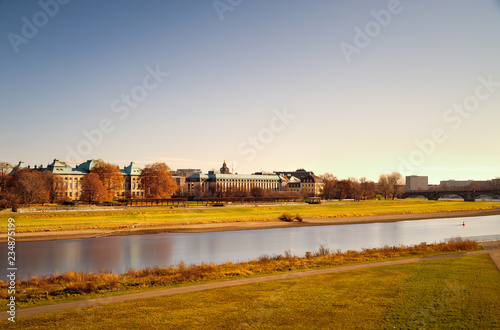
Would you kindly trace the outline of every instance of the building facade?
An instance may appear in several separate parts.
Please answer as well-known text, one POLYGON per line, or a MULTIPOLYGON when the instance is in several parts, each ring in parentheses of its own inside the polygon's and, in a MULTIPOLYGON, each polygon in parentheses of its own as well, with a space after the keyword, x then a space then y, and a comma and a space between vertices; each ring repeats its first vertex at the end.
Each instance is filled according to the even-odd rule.
POLYGON ((222 173, 216 173, 210 170, 208 174, 194 174, 186 178, 186 191, 189 196, 198 196, 210 194, 216 196, 222 195, 230 191, 245 191, 249 192, 252 188, 260 188, 266 190, 281 191, 286 183, 285 178, 274 173, 270 174, 253 174, 249 175, 231 174, 224 161, 221 171, 222 173))
POLYGON ((286 178, 287 182, 287 188, 291 191, 296 193, 305 194, 311 196, 320 196, 323 192, 324 183, 322 179, 314 174, 314 172, 303 169, 298 169, 295 171, 273 171, 277 174, 286 178))
POLYGON ((428 176, 419 176, 413 175, 411 176, 406 176, 406 182, 405 189, 408 190, 427 190, 428 188, 428 176))

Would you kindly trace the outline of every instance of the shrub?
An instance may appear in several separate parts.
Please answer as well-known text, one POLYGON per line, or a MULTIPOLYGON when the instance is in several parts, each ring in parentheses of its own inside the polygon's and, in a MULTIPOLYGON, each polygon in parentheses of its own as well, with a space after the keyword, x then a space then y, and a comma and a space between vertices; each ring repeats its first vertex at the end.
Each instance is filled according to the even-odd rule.
POLYGON ((303 220, 302 216, 300 214, 296 214, 295 219, 299 221, 300 222, 304 221, 303 220))
POLYGON ((286 212, 285 212, 281 214, 278 219, 282 221, 286 221, 290 222, 294 220, 294 218, 290 213, 286 212))
POLYGON ((377 200, 382 200, 383 198, 383 196, 381 194, 377 194, 376 197, 377 200))
POLYGON ((315 256, 322 256, 330 254, 331 252, 329 248, 324 246, 325 245, 320 245, 319 249, 318 250, 315 254, 315 256))

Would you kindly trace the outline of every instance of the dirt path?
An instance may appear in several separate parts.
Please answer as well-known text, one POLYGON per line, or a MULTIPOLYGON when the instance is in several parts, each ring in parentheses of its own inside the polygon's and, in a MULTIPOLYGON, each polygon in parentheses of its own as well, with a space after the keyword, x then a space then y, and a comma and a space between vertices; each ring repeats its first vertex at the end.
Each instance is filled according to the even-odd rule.
MULTIPOLYGON (((72 309, 102 305, 140 299, 145 299, 199 291, 263 282, 269 281, 290 279, 299 277, 326 274, 385 266, 394 265, 406 264, 439 259, 461 257, 469 255, 488 254, 493 258, 500 271, 500 241, 484 244, 486 251, 456 253, 418 258, 413 258, 348 266, 344 266, 324 269, 290 273, 250 278, 218 282, 165 289, 123 295, 85 300, 65 303, 21 309, 16 311, 16 317, 21 317, 51 312, 55 312, 72 309)), ((10 316, 6 312, 0 313, 0 320, 5 320, 10 316)))
MULTIPOLYGON (((270 221, 266 222, 256 221, 200 224, 169 225, 149 227, 141 226, 130 228, 115 230, 100 230, 96 229, 84 230, 75 230, 48 232, 20 233, 16 233, 16 240, 20 242, 73 239, 113 236, 136 235, 183 232, 183 233, 249 230, 294 227, 354 224, 377 223, 445 218, 469 217, 495 215, 500 215, 500 209, 488 209, 486 210, 474 210, 430 213, 363 216, 334 218, 304 218, 302 222, 296 222, 270 221)), ((5 237, 0 237, 0 242, 6 242, 6 234, 5 237)))

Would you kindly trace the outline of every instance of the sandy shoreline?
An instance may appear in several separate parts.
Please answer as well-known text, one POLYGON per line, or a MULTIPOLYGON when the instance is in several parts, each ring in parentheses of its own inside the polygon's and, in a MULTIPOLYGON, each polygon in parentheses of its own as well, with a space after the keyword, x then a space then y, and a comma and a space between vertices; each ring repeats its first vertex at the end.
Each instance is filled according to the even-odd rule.
MULTIPOLYGON (((203 224, 171 225, 148 227, 129 228, 113 230, 80 230, 26 233, 16 233, 16 239, 19 242, 59 240, 74 239, 81 239, 99 237, 131 235, 142 235, 164 233, 188 233, 209 232, 264 229, 279 228, 334 225, 353 224, 376 223, 431 219, 446 218, 471 217, 479 216, 500 215, 500 209, 490 209, 486 210, 477 210, 445 212, 413 214, 400 214, 334 218, 304 218, 302 222, 284 222, 280 221, 258 222, 238 222, 203 224)), ((0 237, 0 242, 6 242, 6 237, 0 237)))

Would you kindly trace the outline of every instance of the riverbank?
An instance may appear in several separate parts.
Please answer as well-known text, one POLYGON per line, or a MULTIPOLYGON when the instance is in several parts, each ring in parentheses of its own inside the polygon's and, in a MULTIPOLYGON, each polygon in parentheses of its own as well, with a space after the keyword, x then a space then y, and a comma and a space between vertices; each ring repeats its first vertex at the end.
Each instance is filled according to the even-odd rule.
MULTIPOLYGON (((17 310, 17 327, 47 329, 66 328, 69 324, 82 328, 91 326, 97 328, 143 326, 145 321, 150 328, 160 324, 177 328, 234 328, 249 324, 270 327, 287 325, 296 328, 306 328, 313 322, 317 327, 398 328, 413 328, 417 321, 433 328, 454 328, 466 325, 467 328, 496 328, 498 317, 499 296, 492 293, 499 290, 498 273, 485 251, 468 252, 457 253, 397 260, 285 273, 184 286, 116 296, 111 296, 22 309, 17 310), (416 317, 415 310, 421 311, 416 317)), ((6 321, 0 321, 3 326, 11 325, 6 321)), ((0 318, 5 320, 7 315, 0 318)))
MULTIPOLYGON (((99 237, 131 235, 142 235, 164 233, 188 233, 211 232, 266 229, 311 226, 342 225, 349 224, 381 223, 390 222, 448 218, 474 217, 481 216, 500 215, 500 208, 488 209, 434 212, 430 213, 411 213, 359 216, 332 217, 328 218, 304 217, 302 222, 285 222, 277 220, 271 221, 248 221, 240 222, 236 219, 234 222, 214 223, 176 224, 139 224, 128 227, 109 230, 97 229, 64 230, 35 232, 23 232, 15 234, 17 242, 38 241, 80 239, 99 237)), ((0 237, 0 242, 6 242, 6 237, 0 237)))

